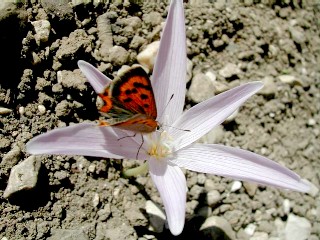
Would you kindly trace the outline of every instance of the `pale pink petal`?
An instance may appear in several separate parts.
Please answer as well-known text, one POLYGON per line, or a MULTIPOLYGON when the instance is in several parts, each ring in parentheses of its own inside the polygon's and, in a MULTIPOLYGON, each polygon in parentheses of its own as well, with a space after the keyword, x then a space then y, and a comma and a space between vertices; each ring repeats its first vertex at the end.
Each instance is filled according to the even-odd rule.
POLYGON ((238 108, 251 96, 264 86, 259 82, 252 82, 239 86, 198 104, 185 112, 183 114, 172 126, 169 130, 170 135, 175 139, 177 149, 182 148, 194 142, 214 128, 216 126, 220 124, 238 108))
POLYGON ((163 120, 166 116, 166 124, 171 124, 182 113, 185 99, 186 79, 186 64, 187 60, 186 53, 186 39, 184 17, 183 0, 174 0, 176 1, 171 1, 171 3, 165 27, 160 41, 160 45, 152 77, 152 83, 157 105, 158 116, 157 121, 163 124, 163 120), (170 98, 174 95, 171 101, 170 98))
POLYGON ((245 150, 213 144, 195 144, 179 150, 176 154, 176 159, 172 160, 173 163, 190 170, 222 176, 245 181, 254 182, 262 185, 266 185, 299 191, 306 192, 309 190, 309 186, 296 174, 290 170, 267 158, 245 150))
POLYGON ((186 194, 186 180, 184 175, 179 167, 172 165, 166 163, 168 162, 164 159, 153 159, 153 158, 149 160, 149 166, 150 174, 159 192, 164 205, 167 217, 168 224, 170 230, 173 235, 178 235, 182 232, 185 220, 186 194))
POLYGON ((107 85, 108 85, 111 83, 111 79, 110 79, 102 73, 96 68, 87 62, 83 61, 84 60, 79 60, 78 62, 78 66, 82 72, 86 77, 89 82, 97 94, 102 93, 103 93, 107 85))
POLYGON ((142 143, 137 143, 135 138, 131 137, 125 132, 119 129, 108 127, 102 127, 92 123, 80 123, 67 127, 55 129, 36 137, 29 141, 26 146, 28 153, 35 154, 50 154, 73 155, 77 155, 92 156, 108 158, 114 158, 118 159, 135 157, 137 152, 138 147, 142 143), (123 137, 125 138, 118 140, 123 137))

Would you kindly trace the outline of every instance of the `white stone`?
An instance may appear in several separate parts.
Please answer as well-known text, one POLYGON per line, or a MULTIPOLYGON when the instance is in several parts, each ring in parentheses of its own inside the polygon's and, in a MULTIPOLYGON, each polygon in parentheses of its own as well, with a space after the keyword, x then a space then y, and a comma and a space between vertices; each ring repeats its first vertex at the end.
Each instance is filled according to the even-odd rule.
POLYGON ((248 224, 244 230, 244 232, 250 236, 252 236, 253 235, 255 231, 257 226, 254 224, 250 223, 249 226, 248 224))
POLYGON ((241 72, 240 68, 236 65, 232 63, 227 63, 223 68, 219 70, 219 73, 222 77, 226 78, 230 78, 241 73, 241 72))
POLYGON ((90 164, 88 168, 88 171, 92 173, 94 173, 96 168, 95 164, 90 164))
POLYGON ((311 223, 305 218, 297 216, 293 214, 289 214, 286 225, 285 230, 285 239, 288 240, 302 240, 309 239, 311 232, 311 223))
POLYGON ((160 41, 155 41, 146 46, 146 48, 141 52, 137 55, 137 61, 142 65, 151 71, 153 69, 156 57, 159 49, 160 43, 160 41))
POLYGON ((49 38, 51 27, 50 22, 47 20, 37 20, 39 21, 34 21, 30 23, 34 26, 35 33, 35 37, 34 35, 37 44, 40 45, 41 42, 47 42, 49 38))
POLYGON ((316 124, 316 120, 312 118, 310 118, 309 120, 308 118, 308 123, 306 123, 310 126, 314 126, 316 124))
POLYGON ((288 199, 284 199, 283 204, 283 209, 285 214, 289 214, 290 213, 291 205, 290 200, 288 199))
POLYGON ((22 105, 21 107, 19 107, 18 111, 20 115, 23 115, 25 113, 25 109, 22 105))
POLYGON ((207 218, 200 228, 200 231, 205 229, 208 228, 216 227, 221 229, 228 237, 232 239, 236 239, 235 237, 235 233, 232 228, 230 224, 225 218, 216 216, 212 216, 208 218, 207 218))
POLYGON ((41 105, 38 105, 38 110, 41 115, 46 113, 46 109, 45 106, 41 105))
POLYGON ((2 115, 7 114, 12 112, 12 110, 4 107, 0 107, 0 115, 2 115))
POLYGON ((239 111, 239 109, 236 109, 231 115, 226 118, 224 122, 227 123, 234 121, 239 111))
POLYGON ((234 181, 232 184, 230 191, 233 192, 235 192, 241 189, 242 185, 243 184, 239 181, 234 181))
POLYGON ((146 211, 149 216, 150 221, 152 228, 153 231, 156 232, 162 232, 166 219, 166 218, 165 214, 161 208, 156 205, 153 201, 147 200, 146 203, 146 208, 145 206, 146 211))
POLYGON ((98 193, 95 193, 92 201, 93 206, 96 207, 98 206, 100 202, 100 198, 98 193))
POLYGON ((268 239, 268 234, 264 232, 255 232, 253 236, 248 239, 251 240, 268 240, 269 238, 268 239))
POLYGON ((302 84, 301 80, 297 79, 295 76, 291 75, 280 75, 282 76, 278 76, 278 78, 281 82, 291 85, 302 85, 302 84))

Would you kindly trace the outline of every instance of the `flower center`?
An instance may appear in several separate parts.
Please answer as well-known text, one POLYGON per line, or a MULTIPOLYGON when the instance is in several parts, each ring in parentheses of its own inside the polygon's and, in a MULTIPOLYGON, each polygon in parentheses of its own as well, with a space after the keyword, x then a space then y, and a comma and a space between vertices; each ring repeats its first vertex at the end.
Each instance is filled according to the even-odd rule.
POLYGON ((159 132, 155 132, 148 135, 149 145, 147 148, 147 153, 151 156, 157 159, 165 158, 171 155, 173 151, 173 141, 166 131, 161 131, 161 133, 159 132))

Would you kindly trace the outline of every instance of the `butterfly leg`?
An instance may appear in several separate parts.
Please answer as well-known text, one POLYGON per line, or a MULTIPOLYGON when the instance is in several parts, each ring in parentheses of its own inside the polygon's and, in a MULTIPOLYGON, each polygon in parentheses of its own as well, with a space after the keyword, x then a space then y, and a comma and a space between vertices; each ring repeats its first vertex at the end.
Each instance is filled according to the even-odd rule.
POLYGON ((118 141, 128 137, 135 137, 137 133, 133 134, 135 135, 129 136, 125 136, 118 139, 118 141))
POLYGON ((138 157, 140 150, 142 147, 144 143, 144 138, 142 133, 141 135, 141 145, 139 147, 136 155, 136 159, 138 159, 138 157))

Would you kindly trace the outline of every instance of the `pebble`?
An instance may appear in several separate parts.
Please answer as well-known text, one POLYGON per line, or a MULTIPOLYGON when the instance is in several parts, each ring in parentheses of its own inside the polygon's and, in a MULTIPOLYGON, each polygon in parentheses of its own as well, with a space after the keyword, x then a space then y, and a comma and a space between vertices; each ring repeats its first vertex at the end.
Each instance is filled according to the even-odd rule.
POLYGON ((205 185, 204 184, 206 180, 206 178, 205 174, 199 173, 197 176, 197 184, 201 185, 205 185))
POLYGON ((77 69, 73 71, 64 70, 60 71, 57 72, 57 80, 63 87, 68 88, 76 89, 80 91, 82 91, 86 89, 87 88, 85 82, 86 84, 86 79, 84 75, 82 73, 80 69, 77 69))
POLYGON ((219 74, 223 77, 226 78, 230 78, 237 75, 241 73, 241 71, 239 67, 235 64, 231 63, 227 63, 223 68, 219 70, 219 74))
POLYGON ((213 207, 221 200, 221 193, 220 195, 219 191, 215 190, 212 190, 208 192, 206 198, 208 206, 213 207))
POLYGON ((137 55, 137 60, 139 63, 140 64, 145 67, 150 71, 153 69, 155 61, 160 44, 160 41, 155 41, 146 46, 146 48, 141 52, 137 55))
POLYGON ((145 208, 148 215, 149 215, 150 223, 154 232, 162 232, 163 230, 166 219, 165 213, 164 213, 162 209, 153 202, 147 199, 145 208))
POLYGON ((317 196, 319 192, 319 188, 314 184, 306 179, 303 179, 303 181, 310 185, 310 189, 309 192, 307 192, 310 196, 315 197, 317 196))
POLYGON ((16 145, 7 153, 3 155, 3 157, 1 161, 1 165, 0 165, 2 169, 6 167, 8 168, 12 168, 13 166, 19 162, 21 154, 21 150, 19 146, 16 145))
POLYGON ((51 25, 49 21, 47 20, 37 20, 30 23, 34 26, 35 33, 35 37, 34 35, 37 45, 40 45, 42 41, 43 42, 47 42, 49 38, 51 27, 51 25))
POLYGON ((268 234, 263 232, 255 232, 252 237, 249 238, 249 240, 268 240, 269 238, 268 234))
POLYGON ((12 110, 7 108, 1 107, 0 108, 0 115, 4 115, 12 112, 12 110))
POLYGON ((159 25, 162 21, 162 17, 160 13, 158 12, 151 12, 143 15, 143 20, 145 23, 150 25, 154 27, 155 26, 159 25))
POLYGON ((214 231, 216 228, 220 228, 229 238, 234 239, 235 239, 235 233, 232 228, 230 224, 225 218, 216 216, 212 216, 208 218, 207 218, 200 228, 200 231, 206 229, 214 231))
POLYGON ((235 119, 239 112, 239 108, 235 110, 230 116, 225 119, 224 123, 229 123, 235 120, 235 119))
POLYGON ((127 61, 129 57, 129 52, 127 50, 120 46, 113 46, 113 47, 109 49, 109 61, 115 66, 120 66, 124 65, 127 61))
POLYGON ((46 239, 49 240, 71 240, 75 239, 80 240, 87 240, 89 239, 88 235, 84 232, 84 230, 80 228, 80 229, 59 229, 52 229, 51 232, 51 236, 46 239))
POLYGON ((292 40, 298 44, 304 44, 302 43, 306 42, 306 34, 302 28, 300 27, 290 27, 289 29, 291 36, 292 40))
POLYGON ((41 115, 45 114, 46 113, 46 109, 45 106, 41 105, 38 105, 38 110, 41 115))
POLYGON ((190 195, 191 199, 195 199, 194 200, 198 199, 200 195, 203 191, 203 187, 202 187, 198 185, 194 185, 194 187, 193 185, 188 193, 190 195))
POLYGON ((267 76, 263 78, 262 81, 264 85, 264 86, 258 93, 266 96, 270 96, 274 95, 277 91, 277 87, 273 77, 269 76, 267 76))
POLYGON ((308 126, 312 126, 316 125, 316 120, 312 118, 308 119, 308 124, 307 122, 308 126))
POLYGON ((252 236, 255 232, 257 226, 256 225, 251 223, 252 224, 247 225, 244 230, 244 232, 250 236, 252 236))
POLYGON ((283 202, 283 209, 285 214, 289 214, 290 212, 291 207, 290 200, 288 199, 284 199, 283 202))
POLYGON ((222 141, 224 137, 225 131, 222 125, 218 125, 205 135, 202 137, 201 138, 201 142, 206 144, 209 143, 209 144, 218 143, 222 142, 222 141))
POLYGON ((25 109, 22 105, 21 107, 19 107, 18 111, 20 115, 24 115, 25 111, 25 109))
POLYGON ((198 74, 194 75, 188 92, 188 96, 193 102, 198 103, 199 103, 208 99, 214 96, 215 95, 215 91, 214 86, 212 82, 209 77, 202 73, 196 73, 198 74))
POLYGON ((309 239, 309 237, 311 233, 311 223, 305 218, 297 216, 293 214, 289 214, 285 228, 285 239, 288 240, 300 240, 309 239))
POLYGON ((93 206, 96 207, 98 206, 100 202, 100 198, 98 193, 95 193, 92 201, 93 206))
POLYGON ((234 181, 232 184, 230 191, 233 192, 235 192, 241 189, 242 185, 243 184, 239 181, 234 181))
POLYGON ((41 164, 41 161, 34 156, 31 156, 26 159, 17 165, 12 168, 10 174, 7 187, 6 188, 3 195, 4 198, 9 198, 14 194, 20 191, 26 191, 34 189, 36 186, 38 178, 38 176, 41 164))
POLYGON ((187 76, 186 81, 187 83, 191 80, 193 75, 192 76, 193 62, 189 59, 187 57, 187 76))
POLYGON ((94 173, 96 168, 96 165, 94 164, 90 164, 88 168, 88 171, 92 173, 94 173))
POLYGON ((295 76, 291 75, 280 75, 282 76, 278 76, 278 78, 281 82, 291 85, 302 85, 302 84, 301 80, 297 79, 295 76))
POLYGON ((257 190, 258 186, 257 184, 249 182, 243 182, 243 185, 246 191, 250 197, 253 197, 255 194, 257 190))

